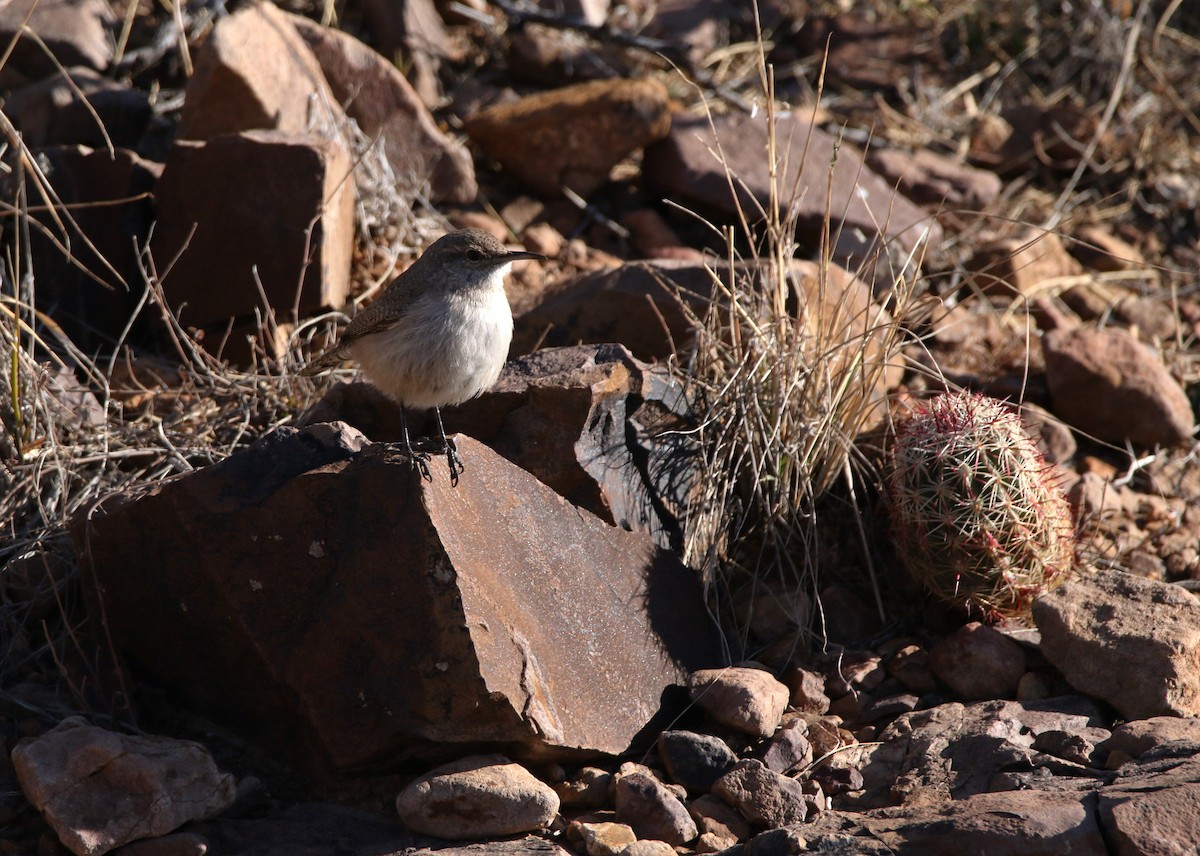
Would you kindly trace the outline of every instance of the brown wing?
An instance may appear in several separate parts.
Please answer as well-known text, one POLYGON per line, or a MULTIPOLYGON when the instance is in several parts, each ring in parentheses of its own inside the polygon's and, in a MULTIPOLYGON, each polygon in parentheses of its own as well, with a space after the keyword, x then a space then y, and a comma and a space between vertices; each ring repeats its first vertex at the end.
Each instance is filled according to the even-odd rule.
POLYGON ((396 291, 398 286, 403 287, 399 278, 390 285, 383 295, 364 310, 358 313, 343 331, 335 345, 311 361, 299 373, 303 376, 312 376, 336 367, 350 357, 349 344, 363 336, 389 329, 406 314, 408 309, 417 296, 414 289, 396 291))

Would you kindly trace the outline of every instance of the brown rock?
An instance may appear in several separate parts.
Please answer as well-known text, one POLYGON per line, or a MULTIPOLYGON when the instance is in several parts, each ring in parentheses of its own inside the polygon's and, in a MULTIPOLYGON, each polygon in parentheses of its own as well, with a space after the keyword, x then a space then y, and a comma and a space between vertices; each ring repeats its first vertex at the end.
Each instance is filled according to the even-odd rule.
POLYGON ((1039 450, 1047 461, 1052 463, 1063 464, 1071 460, 1076 454, 1077 444, 1070 428, 1043 408, 1031 402, 1025 402, 1020 406, 1019 413, 1022 424, 1026 431, 1036 442, 1039 450))
POLYGON ((478 191, 472 158, 466 148, 443 133, 417 93, 393 64, 354 37, 297 15, 290 15, 289 19, 317 59, 335 98, 366 135, 378 140, 402 188, 416 194, 428 183, 431 201, 463 205, 472 203, 478 191))
MULTIPOLYGON (((632 263, 575 277, 548 290, 539 303, 516 319, 513 353, 524 353, 537 346, 614 342, 625 345, 640 359, 664 359, 689 348, 693 329, 681 301, 683 296, 694 300, 692 311, 702 312, 712 288, 712 271, 699 263, 662 261, 632 263)), ((836 352, 825 352, 827 370, 835 377, 844 370, 861 371, 861 380, 847 399, 848 408, 857 395, 867 395, 880 402, 879 419, 883 418, 886 393, 899 382, 903 369, 897 364, 880 365, 885 356, 883 332, 892 319, 872 298, 869 284, 836 265, 821 266, 811 261, 795 260, 789 272, 790 281, 810 304, 821 308, 803 315, 814 331, 814 339, 837 344, 836 352)), ((747 289, 764 276, 763 269, 738 268, 737 274, 747 289)))
POLYGON ((406 826, 421 833, 451 840, 473 839, 506 836, 545 828, 555 819, 560 803, 556 793, 522 767, 499 755, 470 756, 439 767, 420 777, 404 788, 396 798, 397 812, 406 826))
POLYGON ((985 853, 989 856, 1061 856, 1068 853, 1083 856, 1104 856, 1108 853, 1093 803, 1077 795, 1027 791, 1010 791, 980 794, 938 805, 886 809, 862 814, 830 811, 800 830, 816 852, 919 856, 930 854, 985 853), (838 841, 852 847, 871 841, 883 846, 881 850, 834 850, 838 841))
POLYGON ((368 444, 361 435, 337 423, 275 432, 223 462, 156 487, 135 501, 110 502, 75 529, 116 645, 149 676, 196 708, 230 722, 307 769, 343 770, 397 763, 418 752, 487 740, 547 758, 626 752, 664 704, 664 690, 684 679, 679 665, 715 662, 715 643, 694 575, 643 536, 606 526, 470 438, 459 436, 458 447, 470 475, 453 488, 442 470, 427 484, 397 447, 368 444), (389 497, 387 502, 363 503, 363 496, 389 497))
POLYGON ((555 13, 579 20, 591 26, 599 26, 605 24, 610 8, 610 0, 539 0, 539 5, 555 13))
POLYGON ((970 211, 980 211, 997 198, 1002 188, 1001 178, 992 172, 967 165, 928 149, 919 149, 910 153, 900 149, 874 147, 868 151, 866 159, 868 165, 891 185, 896 186, 908 197, 917 203, 970 211))
POLYGON ((625 823, 601 822, 593 823, 573 821, 571 825, 576 830, 584 844, 587 856, 616 856, 624 851, 627 846, 636 842, 637 838, 632 828, 625 823))
POLYGON ((348 293, 351 255, 354 242, 354 186, 345 180, 353 165, 341 143, 312 134, 277 131, 249 131, 214 138, 202 143, 182 141, 172 146, 157 193, 158 224, 151 247, 158 260, 178 259, 164 280, 164 289, 172 310, 184 306, 180 316, 184 324, 225 326, 231 317, 250 315, 263 308, 254 269, 271 306, 284 318, 296 309, 305 314, 342 305, 348 293))
POLYGON ((5 114, 21 134, 25 144, 32 148, 51 145, 85 145, 94 148, 136 148, 147 130, 153 113, 147 93, 108 79, 85 66, 67 69, 67 75, 58 73, 13 92, 4 102, 5 114))
POLYGON ((646 34, 678 45, 686 57, 693 62, 700 62, 718 46, 727 42, 729 23, 738 9, 727 0, 659 0, 653 6, 653 13, 646 25, 646 34))
POLYGON ((106 70, 113 58, 111 32, 118 23, 110 5, 102 0, 11 0, 0 7, 0 38, 6 46, 13 45, 0 74, 0 86, 7 88, 32 80, 38 80, 57 73, 60 64, 65 67, 82 66, 99 71, 106 70), (33 39, 26 37, 13 42, 22 25, 26 25, 45 45, 46 51, 33 39))
POLYGON ((988 626, 972 621, 934 646, 929 655, 929 664, 935 676, 950 687, 956 698, 967 701, 1003 698, 1015 698, 1018 683, 1026 670, 1026 659, 1020 646, 1003 634, 988 626))
POLYGON ((1101 440, 1120 444, 1127 440, 1140 448, 1180 443, 1190 437, 1195 427, 1190 403, 1184 390, 1168 371, 1156 353, 1121 330, 1080 328, 1049 333, 1042 340, 1046 363, 1046 377, 1051 396, 1053 412, 1067 423, 1101 440))
POLYGON ((209 842, 202 836, 187 831, 134 842, 123 846, 114 851, 114 856, 205 856, 209 851, 209 842))
POLYGON ((1200 744, 1200 718, 1191 717, 1183 718, 1172 716, 1156 716, 1151 718, 1130 721, 1115 727, 1110 738, 1097 747, 1101 753, 1105 752, 1122 751, 1133 759, 1165 743, 1180 740, 1200 744))
POLYGON ((790 704, 795 710, 821 715, 829 709, 830 700, 825 691, 825 680, 821 675, 806 669, 795 667, 787 671, 783 677, 784 683, 791 688, 790 704))
POLYGON ((807 738, 808 726, 806 721, 797 719, 778 729, 763 749, 761 759, 764 765, 770 770, 783 774, 795 769, 805 767, 813 762, 813 750, 807 738))
POLYGON ((123 735, 90 725, 80 717, 70 717, 40 737, 23 740, 13 751, 12 762, 23 793, 52 827, 60 840, 77 856, 97 856, 135 840, 167 834, 187 822, 212 817, 227 808, 235 797, 234 777, 219 772, 209 752, 197 743, 158 736, 123 735))
POLYGON ((769 770, 759 761, 750 759, 742 761, 715 783, 713 793, 735 808, 753 825, 761 827, 775 827, 793 823, 803 823, 807 815, 807 805, 801 785, 798 781, 769 770))
POLYGON ((433 0, 364 0, 363 15, 373 45, 384 57, 404 60, 409 68, 409 74, 414 88, 428 107, 435 107, 442 96, 438 73, 442 60, 449 54, 449 38, 443 21, 433 0))
POLYGON ((985 294, 1020 295, 1031 297, 1043 296, 1052 289, 1056 280, 1082 273, 1082 268, 1066 250, 1058 236, 1053 232, 1029 230, 1012 237, 1002 239, 980 247, 966 264, 971 276, 971 287, 985 294))
POLYGON ((564 186, 585 197, 605 182, 612 167, 631 152, 665 136, 670 126, 667 111, 668 94, 663 84, 649 78, 594 81, 528 96, 515 102, 497 105, 466 119, 466 130, 487 156, 495 160, 534 191, 547 196, 557 196, 564 186))
POLYGON ((758 668, 733 667, 722 669, 710 669, 694 672, 688 679, 692 700, 722 724, 741 732, 760 737, 770 736, 776 729, 789 698, 788 689, 768 672, 758 668))
POLYGON ((1071 253, 1085 266, 1095 271, 1106 272, 1145 268, 1147 263, 1141 252, 1131 244, 1119 238, 1103 225, 1097 224, 1091 224, 1080 227, 1074 234, 1070 247, 1071 253))
POLYGON ((1112 783, 1099 791, 1099 817, 1109 842, 1109 852, 1121 856, 1193 854, 1196 847, 1196 832, 1200 827, 1200 743, 1178 743, 1164 748, 1161 753, 1150 752, 1137 761, 1125 763, 1112 783))
POLYGON ((738 841, 747 839, 750 834, 749 824, 735 809, 716 796, 705 794, 688 803, 688 811, 696 822, 701 834, 712 834, 722 838, 738 841))
POLYGON ((118 339, 131 318, 138 301, 138 292, 125 284, 141 281, 135 244, 143 247, 153 218, 151 195, 162 166, 145 160, 130 151, 116 150, 113 155, 81 146, 63 146, 39 150, 38 159, 60 202, 71 207, 72 218, 87 242, 72 230, 66 235, 46 214, 37 217, 53 240, 40 230, 31 230, 31 246, 37 278, 36 298, 40 307, 52 311, 55 322, 81 347, 91 349, 101 342, 110 343, 118 339), (70 242, 71 258, 62 252, 62 244, 70 242))
POLYGON ((559 796, 562 808, 585 808, 590 809, 601 808, 609 802, 613 779, 612 773, 596 767, 583 767, 564 781, 553 784, 553 788, 559 796))
POLYGON ((1041 651, 1074 688, 1109 702, 1124 717, 1133 720, 1162 715, 1193 716, 1200 714, 1200 599, 1179 587, 1110 570, 1094 570, 1037 599, 1032 614, 1042 636, 1041 651))
MULTIPOLYGON (((179 140, 203 140, 224 134, 261 129, 336 136, 344 118, 317 61, 286 13, 271 3, 255 3, 219 20, 195 57, 194 72, 187 85, 185 101, 177 133, 179 140)), ((348 171, 338 177, 343 181, 348 171)))
POLYGON ((894 652, 886 664, 887 673, 912 691, 923 694, 932 692, 937 688, 929 661, 929 652, 917 644, 909 644, 894 652))
MULTIPOLYGON (((839 231, 849 243, 833 250, 833 260, 855 271, 867 262, 866 280, 874 279, 872 259, 879 254, 881 241, 892 244, 905 256, 925 241, 934 246, 940 241, 941 229, 930 217, 868 168, 859 156, 797 115, 791 114, 776 119, 776 133, 780 162, 787 167, 778 177, 779 186, 788 189, 789 197, 775 202, 797 217, 797 238, 816 248, 830 211, 843 226, 839 231), (852 238, 855 231, 866 238, 852 238)), ((736 179, 742 203, 750 210, 771 204, 769 191, 772 179, 765 156, 768 135, 765 116, 753 117, 736 113, 714 117, 710 126, 708 117, 674 116, 668 138, 646 149, 642 172, 647 182, 673 200, 736 217, 737 211, 727 178, 726 165, 736 179), (725 165, 713 153, 723 152, 725 165)), ((879 268, 889 267, 881 258, 879 268)))
POLYGON ((679 798, 654 778, 644 773, 633 773, 618 777, 615 787, 615 802, 618 820, 629 825, 640 839, 656 839, 680 847, 698 836, 697 827, 679 798))

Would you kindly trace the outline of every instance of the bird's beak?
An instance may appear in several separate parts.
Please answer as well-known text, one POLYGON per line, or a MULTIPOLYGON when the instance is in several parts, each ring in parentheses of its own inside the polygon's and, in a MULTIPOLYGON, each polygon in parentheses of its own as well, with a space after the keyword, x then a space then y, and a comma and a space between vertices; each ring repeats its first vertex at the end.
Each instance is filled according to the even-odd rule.
POLYGON ((548 258, 541 254, 525 251, 509 251, 503 258, 503 262, 512 262, 522 260, 539 260, 544 261, 548 258))

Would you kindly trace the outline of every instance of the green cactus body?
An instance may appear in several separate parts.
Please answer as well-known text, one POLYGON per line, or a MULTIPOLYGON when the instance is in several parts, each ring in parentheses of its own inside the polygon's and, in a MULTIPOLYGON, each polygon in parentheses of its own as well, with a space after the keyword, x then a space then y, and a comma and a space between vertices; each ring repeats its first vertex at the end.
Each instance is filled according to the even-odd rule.
POLYGON ((1024 613, 1036 596, 1058 584, 1074 560, 1074 537, 1069 504, 1018 416, 994 399, 966 393, 940 395, 923 404, 918 412, 898 428, 887 478, 894 541, 909 572, 935 595, 952 603, 973 606, 992 618, 1024 613))

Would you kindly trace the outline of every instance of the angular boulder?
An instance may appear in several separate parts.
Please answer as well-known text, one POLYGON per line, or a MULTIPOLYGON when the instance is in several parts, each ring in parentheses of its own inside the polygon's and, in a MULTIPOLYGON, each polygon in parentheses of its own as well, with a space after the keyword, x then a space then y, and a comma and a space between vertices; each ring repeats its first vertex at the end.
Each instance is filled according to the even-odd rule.
POLYGON ((670 126, 667 89, 658 81, 650 78, 599 80, 534 94, 514 102, 495 105, 467 119, 466 132, 481 149, 535 192, 556 197, 565 187, 585 197, 606 182, 611 168, 633 151, 665 136, 670 126))
POLYGON ((251 317, 262 308, 262 294, 282 317, 341 306, 348 294, 354 237, 354 185, 346 179, 352 169, 351 157, 340 141, 305 132, 255 130, 219 136, 203 142, 177 141, 171 149, 157 191, 158 225, 150 247, 161 266, 178 257, 162 284, 171 309, 180 309, 180 319, 187 325, 216 327, 222 335, 231 317, 251 317))
POLYGON ((1033 605, 1033 617, 1041 633, 1041 651, 1075 689, 1109 702, 1125 719, 1136 720, 1162 715, 1200 716, 1200 599, 1180 587, 1113 570, 1094 570, 1039 598, 1033 605))
POLYGON ((623 753, 650 735, 657 714, 671 715, 672 687, 683 683, 688 667, 717 660, 715 636, 694 575, 647 537, 605 525, 468 436, 457 439, 466 473, 455 488, 436 459, 431 482, 423 481, 399 446, 372 444, 343 424, 279 430, 217 465, 104 504, 73 529, 114 643, 133 666, 189 704, 231 724, 311 772, 348 771, 396 765, 416 755, 460 750, 463 745, 502 744, 510 755, 568 759, 589 753, 623 753))
POLYGON ((208 750, 196 743, 161 736, 120 734, 88 724, 82 717, 71 717, 41 736, 23 741, 12 752, 12 763, 23 792, 49 823, 65 846, 78 856, 98 856, 131 841, 165 835, 187 822, 212 817, 232 805, 236 789, 234 777, 220 772, 208 750))

